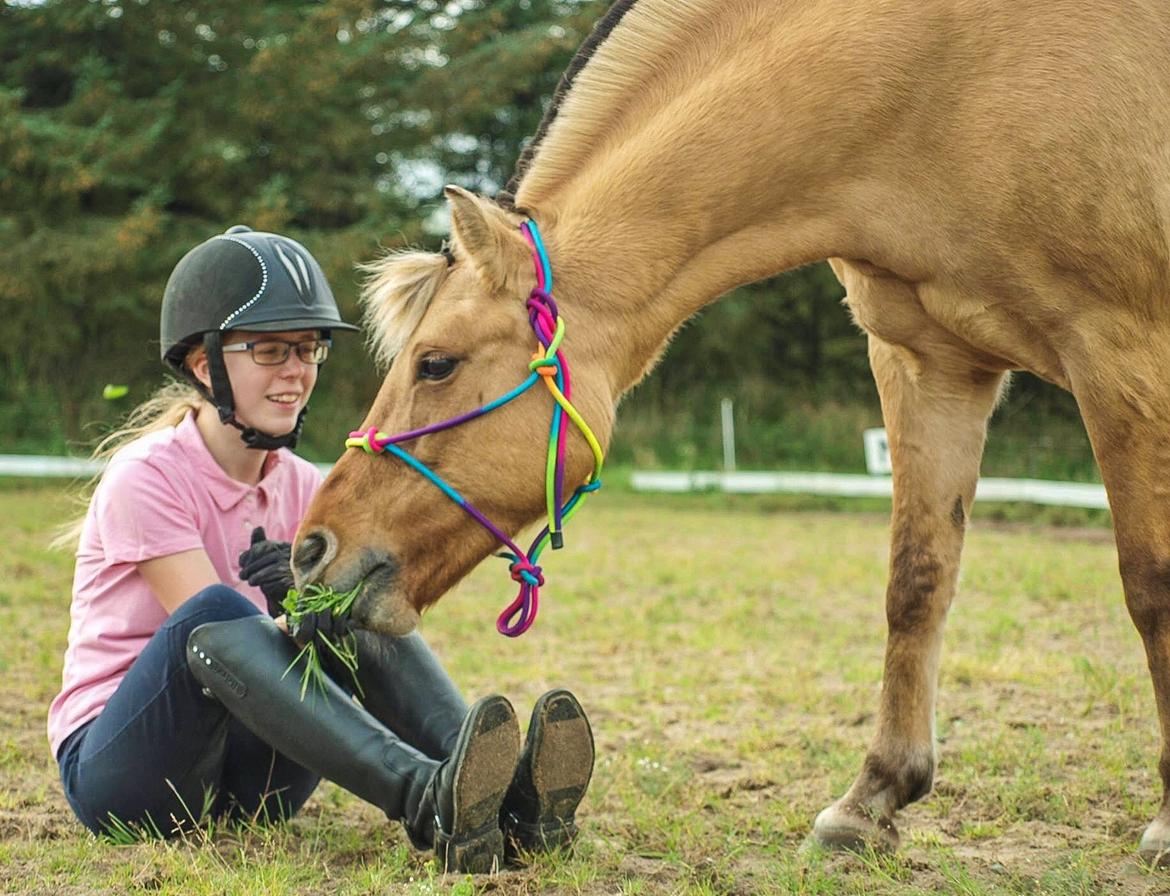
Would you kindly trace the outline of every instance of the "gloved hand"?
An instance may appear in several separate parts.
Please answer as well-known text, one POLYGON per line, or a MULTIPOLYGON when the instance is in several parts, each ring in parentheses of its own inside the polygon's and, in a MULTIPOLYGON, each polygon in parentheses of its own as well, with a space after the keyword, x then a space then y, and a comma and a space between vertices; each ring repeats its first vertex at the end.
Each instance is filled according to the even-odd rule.
POLYGON ((289 542, 267 540, 263 527, 257 527, 253 530, 249 549, 240 554, 238 560, 241 578, 250 584, 260 588, 265 597, 269 614, 275 618, 285 613, 281 603, 294 582, 290 564, 291 546, 289 542))
POLYGON ((362 687, 356 673, 356 643, 346 639, 350 632, 348 611, 335 615, 332 609, 297 614, 295 621, 290 617, 286 620, 289 634, 298 646, 304 648, 311 645, 315 647, 317 657, 326 674, 350 693, 362 694, 362 687))
POLYGON ((306 644, 318 636, 323 636, 336 643, 350 632, 350 613, 348 609, 342 613, 336 614, 330 610, 306 613, 290 627, 291 634, 300 644, 306 644))

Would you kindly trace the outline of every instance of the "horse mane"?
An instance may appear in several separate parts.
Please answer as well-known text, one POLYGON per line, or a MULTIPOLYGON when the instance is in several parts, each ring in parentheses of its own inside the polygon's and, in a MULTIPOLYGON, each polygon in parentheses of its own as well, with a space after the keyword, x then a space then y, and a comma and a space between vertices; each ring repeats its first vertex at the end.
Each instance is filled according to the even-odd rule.
POLYGON ((523 149, 512 174, 503 191, 497 195, 497 201, 507 209, 514 210, 515 193, 537 150, 540 146, 577 76, 593 56, 595 52, 637 0, 616 0, 579 48, 559 80, 550 104, 541 121, 535 134, 523 149))
POLYGON ((401 350, 418 325, 446 276, 449 267, 446 254, 407 250, 390 251, 374 261, 359 265, 359 269, 368 275, 362 284, 360 299, 363 309, 363 323, 368 344, 379 368, 385 370, 401 350))
MULTIPOLYGON (((612 127, 620 112, 620 98, 630 94, 661 70, 661 60, 687 38, 694 38, 711 24, 710 0, 616 0, 580 47, 561 78, 536 133, 522 153, 507 185, 495 200, 504 208, 515 211, 515 192, 539 174, 541 184, 575 170, 582 154, 589 152, 590 138, 612 127), (540 172, 529 172, 539 153, 542 164, 540 172)), ((368 344, 379 368, 386 369, 411 337, 445 278, 452 258, 449 254, 400 249, 359 267, 367 275, 360 296, 368 344)))
POLYGON ((535 136, 522 152, 511 179, 496 200, 507 209, 516 210, 516 195, 522 188, 529 193, 543 190, 578 171, 583 157, 594 149, 598 136, 612 130, 622 114, 623 98, 642 95, 646 84, 664 73, 663 59, 674 54, 692 40, 718 27, 718 12, 713 13, 711 0, 617 0, 583 43, 560 80, 535 136), (539 155, 541 166, 532 170, 539 155))

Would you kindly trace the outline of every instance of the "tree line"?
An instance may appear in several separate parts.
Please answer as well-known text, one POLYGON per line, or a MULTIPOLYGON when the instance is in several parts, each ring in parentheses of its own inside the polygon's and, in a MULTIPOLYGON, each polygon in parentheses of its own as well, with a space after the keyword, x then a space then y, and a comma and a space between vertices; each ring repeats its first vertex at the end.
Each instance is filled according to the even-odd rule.
MULTIPOLYGON (((345 316, 356 319, 356 264, 387 247, 440 244, 441 186, 451 181, 491 195, 503 187, 573 53, 608 4, 602 0, 333 0, 240 3, 223 0, 49 0, 0 7, 0 331, 0 451, 65 451, 98 434, 90 424, 108 424, 161 383, 157 323, 163 287, 171 268, 188 248, 237 222, 300 239, 323 264, 345 316), (106 383, 129 386, 124 399, 103 399, 106 383)), ((737 290, 679 333, 659 370, 625 402, 625 413, 650 411, 675 418, 708 414, 717 394, 741 395, 740 413, 762 423, 779 420, 792 404, 824 402, 864 407, 876 422, 878 405, 866 363, 865 340, 839 305, 843 291, 823 264, 737 290)), ((380 382, 359 340, 339 341, 306 428, 306 454, 328 460, 339 452, 338 434, 361 419, 380 382)), ((1070 403, 1027 381, 1012 399, 1071 414, 1070 403)))

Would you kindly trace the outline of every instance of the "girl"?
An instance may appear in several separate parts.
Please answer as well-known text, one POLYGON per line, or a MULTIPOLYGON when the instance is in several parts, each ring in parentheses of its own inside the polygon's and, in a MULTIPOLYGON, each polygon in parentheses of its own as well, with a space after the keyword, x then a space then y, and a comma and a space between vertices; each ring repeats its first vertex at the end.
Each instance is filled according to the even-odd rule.
MULTIPOLYGON (((515 712, 502 696, 485 697, 469 708, 420 635, 393 639, 355 631, 362 707, 337 683, 327 678, 322 693, 301 701, 298 646, 273 619, 291 582, 287 548, 321 478, 315 467, 292 454, 321 365, 330 353, 333 331, 357 329, 343 321, 316 259, 294 240, 238 226, 194 248, 178 263, 165 288, 161 320, 162 358, 191 385, 172 384, 132 415, 129 428, 103 445, 110 458, 80 526, 63 686, 49 709, 48 732, 69 803, 82 823, 95 833, 123 826, 165 838, 208 816, 284 819, 296 813, 324 775, 402 822, 416 847, 435 849, 445 870, 484 871, 517 848, 538 849, 569 843, 575 832, 573 813, 587 786, 593 765, 593 741, 584 711, 568 691, 549 692, 537 703, 522 754, 515 712)), ((294 633, 304 640, 338 624, 326 617, 294 633)))

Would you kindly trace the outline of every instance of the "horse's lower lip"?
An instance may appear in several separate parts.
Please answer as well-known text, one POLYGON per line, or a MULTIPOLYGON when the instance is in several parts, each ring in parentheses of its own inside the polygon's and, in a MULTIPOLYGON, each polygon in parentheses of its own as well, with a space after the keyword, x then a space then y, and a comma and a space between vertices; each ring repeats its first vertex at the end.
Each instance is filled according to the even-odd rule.
POLYGON ((396 566, 391 560, 379 564, 367 571, 359 584, 360 591, 353 605, 351 616, 358 627, 362 627, 360 622, 369 615, 364 612, 366 603, 384 593, 388 590, 397 570, 396 566))

